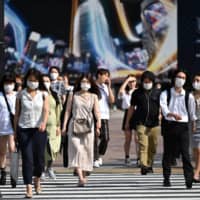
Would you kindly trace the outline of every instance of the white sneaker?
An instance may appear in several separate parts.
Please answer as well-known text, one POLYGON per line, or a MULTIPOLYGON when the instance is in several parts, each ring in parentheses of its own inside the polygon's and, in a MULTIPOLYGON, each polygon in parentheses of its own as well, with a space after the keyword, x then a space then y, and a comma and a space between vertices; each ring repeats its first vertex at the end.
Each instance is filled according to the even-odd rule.
POLYGON ((53 179, 56 180, 56 176, 52 168, 48 168, 50 169, 47 169, 48 176, 53 179))
POLYGON ((99 165, 102 165, 103 163, 103 161, 101 157, 98 159, 99 165))
POLYGON ((99 162, 98 160, 95 160, 93 165, 95 168, 99 168, 100 167, 99 162))
POLYGON ((125 158, 125 165, 130 166, 131 165, 131 161, 130 158, 125 158))
POLYGON ((42 181, 46 179, 46 177, 45 172, 43 172, 40 178, 42 181))

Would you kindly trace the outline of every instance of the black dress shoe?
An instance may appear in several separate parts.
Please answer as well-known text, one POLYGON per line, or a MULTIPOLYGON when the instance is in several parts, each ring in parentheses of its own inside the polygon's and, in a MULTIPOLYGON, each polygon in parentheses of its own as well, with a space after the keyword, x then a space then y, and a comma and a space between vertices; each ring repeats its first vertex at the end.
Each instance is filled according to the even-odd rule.
POLYGON ((148 173, 154 173, 153 168, 152 167, 148 167, 148 173))
POLYGON ((6 176, 7 174, 5 170, 2 170, 1 172, 0 185, 6 185, 6 176))
POLYGON ((14 180, 11 176, 11 180, 10 180, 12 188, 16 188, 17 183, 16 180, 14 180))
POLYGON ((142 166, 141 169, 141 175, 146 175, 148 172, 148 167, 144 166, 142 166))
POLYGON ((163 184, 164 187, 170 187, 171 185, 170 180, 168 179, 164 179, 163 184))
POLYGON ((192 189, 192 181, 189 181, 185 183, 186 185, 187 190, 188 189, 192 189))
POLYGON ((186 182, 186 188, 188 189, 192 189, 192 181, 188 181, 190 182, 186 182))

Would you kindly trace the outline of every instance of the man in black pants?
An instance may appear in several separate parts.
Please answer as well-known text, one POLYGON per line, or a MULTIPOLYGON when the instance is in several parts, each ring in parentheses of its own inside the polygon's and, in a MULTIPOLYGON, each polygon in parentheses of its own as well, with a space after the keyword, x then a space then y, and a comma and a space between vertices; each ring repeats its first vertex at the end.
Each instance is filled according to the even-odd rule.
POLYGON ((195 102, 194 98, 192 94, 187 94, 186 90, 182 89, 186 81, 186 73, 180 70, 175 73, 173 87, 169 89, 169 92, 166 90, 161 93, 160 100, 160 104, 163 116, 162 125, 162 132, 164 141, 163 166, 163 175, 164 177, 163 186, 171 186, 170 180, 171 170, 171 160, 175 157, 174 153, 176 153, 178 149, 182 157, 184 175, 185 179, 186 186, 187 190, 192 188, 193 176, 193 168, 190 160, 189 149, 189 132, 188 128, 189 118, 192 122, 193 130, 195 129, 195 122, 196 118, 195 111, 195 102), (169 94, 170 96, 169 103, 168 100, 169 94))
POLYGON ((115 99, 115 98, 112 91, 111 86, 110 74, 109 70, 103 68, 99 68, 96 75, 96 82, 98 87, 101 94, 101 97, 99 101, 101 117, 101 123, 100 136, 95 136, 94 153, 94 167, 99 167, 101 164, 102 166, 102 157, 106 152, 109 140, 109 127, 108 122, 110 117, 110 113, 109 104, 110 104, 114 103, 115 99), (98 139, 100 140, 99 145, 98 143, 98 139))

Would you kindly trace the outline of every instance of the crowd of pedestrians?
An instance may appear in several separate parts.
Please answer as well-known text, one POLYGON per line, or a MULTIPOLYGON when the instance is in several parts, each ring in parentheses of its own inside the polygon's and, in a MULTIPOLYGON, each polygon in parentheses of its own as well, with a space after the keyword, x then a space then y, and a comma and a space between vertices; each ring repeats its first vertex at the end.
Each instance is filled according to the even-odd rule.
POLYGON ((102 68, 98 69, 95 78, 88 74, 81 74, 73 86, 69 84, 70 82, 67 74, 60 74, 59 68, 52 66, 49 70, 49 74, 42 74, 35 69, 31 68, 23 78, 19 75, 15 76, 9 73, 5 73, 2 78, 0 84, 0 165, 1 174, 0 184, 5 186, 7 177, 6 166, 6 162, 7 146, 10 153, 19 148, 22 156, 22 172, 24 183, 26 186, 26 198, 32 198, 33 194, 32 189, 32 183, 36 194, 42 193, 41 180, 48 176, 56 180, 56 175, 53 169, 54 162, 62 148, 63 152, 63 161, 65 167, 73 168, 74 174, 78 176, 77 187, 84 187, 88 180, 87 179, 94 167, 100 167, 103 163, 103 157, 107 150, 110 137, 109 133, 110 105, 114 103, 116 98, 121 98, 121 106, 124 111, 124 116, 122 120, 122 129, 124 133, 124 157, 126 165, 130 165, 130 147, 133 134, 138 164, 141 170, 141 175, 145 175, 149 173, 153 173, 154 162, 159 134, 163 135, 163 158, 162 162, 163 174, 163 186, 167 187, 171 186, 170 178, 171 172, 171 167, 174 159, 181 156, 183 164, 183 169, 185 180, 186 188, 191 189, 193 183, 200 182, 200 74, 196 74, 193 79, 192 86, 189 90, 185 88, 188 78, 186 72, 179 70, 176 71, 168 88, 156 87, 156 77, 151 71, 144 71, 139 80, 135 75, 130 74, 126 77, 119 90, 117 97, 115 97, 111 86, 111 79, 109 70, 102 68), (190 135, 192 131, 192 145, 194 152, 194 167, 191 161, 190 154, 190 135), (65 143, 65 147, 61 148, 63 143, 65 143), (191 131, 188 131, 191 124, 191 131))

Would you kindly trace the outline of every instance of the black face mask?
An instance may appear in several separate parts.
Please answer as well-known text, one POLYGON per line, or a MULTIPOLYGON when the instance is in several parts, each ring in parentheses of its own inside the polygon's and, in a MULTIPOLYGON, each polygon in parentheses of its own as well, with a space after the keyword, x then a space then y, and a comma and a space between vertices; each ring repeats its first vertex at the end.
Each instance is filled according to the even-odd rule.
POLYGON ((22 83, 20 83, 16 82, 15 85, 14 91, 15 90, 16 92, 19 88, 20 87, 22 86, 22 83))

